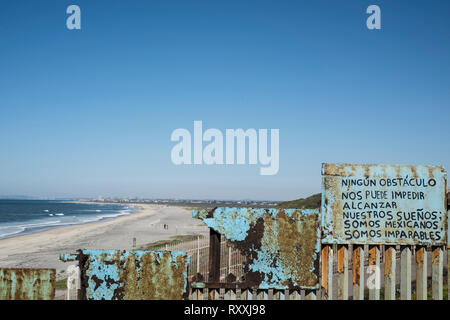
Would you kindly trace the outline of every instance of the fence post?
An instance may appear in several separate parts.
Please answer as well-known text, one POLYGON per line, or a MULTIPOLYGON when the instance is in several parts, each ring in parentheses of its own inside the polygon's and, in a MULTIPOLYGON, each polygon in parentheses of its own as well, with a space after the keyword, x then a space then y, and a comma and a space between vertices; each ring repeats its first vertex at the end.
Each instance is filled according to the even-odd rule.
POLYGON ((375 282, 374 287, 370 288, 369 289, 369 299, 372 300, 379 300, 380 298, 380 247, 377 245, 370 245, 369 248, 369 268, 371 275, 368 277, 375 277, 375 282))
POLYGON ((337 262, 337 278, 338 300, 348 300, 348 245, 344 244, 342 245, 338 245, 337 262))
POLYGON ((416 257, 416 300, 427 300, 427 250, 426 246, 417 246, 415 255, 416 257))
POLYGON ((439 246, 435 246, 437 247, 432 247, 432 296, 433 300, 443 300, 443 248, 439 246))
POLYGON ((385 296, 385 300, 395 300, 396 294, 396 258, 397 260, 396 253, 396 245, 390 245, 385 247, 385 257, 384 276, 385 296))
POLYGON ((401 295, 401 300, 411 300, 411 248, 405 244, 400 247, 401 253, 401 281, 400 285, 401 295))
POLYGON ((364 300, 364 287, 365 289, 364 280, 364 245, 354 245, 353 248, 353 300, 364 300))
MULTIPOLYGON (((328 300, 332 299, 332 288, 333 266, 333 254, 332 245, 327 244, 322 246, 322 256, 321 254, 322 262, 322 296, 324 300, 328 300)), ((295 298, 297 295, 297 291, 295 293, 295 298)))

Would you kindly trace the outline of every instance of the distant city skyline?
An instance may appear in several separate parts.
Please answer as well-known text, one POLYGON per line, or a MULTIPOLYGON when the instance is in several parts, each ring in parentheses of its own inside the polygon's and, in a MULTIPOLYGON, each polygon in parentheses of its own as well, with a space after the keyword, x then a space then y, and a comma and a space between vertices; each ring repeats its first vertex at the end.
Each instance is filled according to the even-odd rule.
POLYGON ((450 138, 450 1, 444 1, 265 1, 234 0, 226 1, 68 1, 64 0, 30 1, 0 1, 0 168, 0 195, 16 195, 51 198, 137 197, 141 198, 290 200, 307 197, 321 191, 321 163, 366 163, 442 165, 447 171, 450 167, 450 149, 445 144, 450 138), (202 121, 204 129, 279 129, 279 169, 275 175, 259 175, 260 165, 174 165, 171 160, 171 133, 178 128, 192 130, 195 119, 202 121), (67 6, 77 4, 81 10, 81 31, 66 28, 67 6), (366 8, 374 3, 381 8, 381 29, 368 30, 366 8))

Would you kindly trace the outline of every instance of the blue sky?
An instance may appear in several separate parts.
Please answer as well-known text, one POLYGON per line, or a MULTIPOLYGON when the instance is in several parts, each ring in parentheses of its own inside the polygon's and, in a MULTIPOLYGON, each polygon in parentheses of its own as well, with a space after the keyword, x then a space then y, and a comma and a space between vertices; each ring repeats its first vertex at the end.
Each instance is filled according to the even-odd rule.
POLYGON ((319 192, 321 162, 419 164, 450 166, 450 40, 450 2, 446 1, 193 1, 42 1, 2 0, 0 4, 0 195, 29 195, 45 197, 80 197, 101 196, 289 200, 319 192), (259 165, 223 166, 174 166, 170 159, 170 152, 175 143, 170 141, 172 130, 187 127, 192 133, 194 120, 202 120, 204 128, 218 128, 224 132, 228 128, 276 128, 280 130, 280 170, 275 176, 259 176, 259 165), (66 29, 66 7, 75 3, 81 7, 82 30, 66 29), (366 8, 372 4, 380 5, 382 30, 366 29, 366 8))

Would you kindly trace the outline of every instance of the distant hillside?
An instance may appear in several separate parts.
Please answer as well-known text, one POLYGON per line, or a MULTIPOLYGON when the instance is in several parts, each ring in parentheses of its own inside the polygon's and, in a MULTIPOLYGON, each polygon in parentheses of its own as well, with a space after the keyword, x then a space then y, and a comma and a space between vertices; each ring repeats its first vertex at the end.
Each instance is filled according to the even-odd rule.
POLYGON ((303 209, 313 209, 320 208, 321 204, 321 193, 305 198, 289 201, 282 202, 276 207, 278 208, 282 208, 303 209))

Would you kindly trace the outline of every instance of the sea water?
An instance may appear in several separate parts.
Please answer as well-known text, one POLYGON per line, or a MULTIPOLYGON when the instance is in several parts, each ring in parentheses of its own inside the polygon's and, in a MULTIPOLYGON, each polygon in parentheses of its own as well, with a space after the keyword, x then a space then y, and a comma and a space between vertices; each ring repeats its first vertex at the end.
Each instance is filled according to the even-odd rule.
POLYGON ((36 232, 63 226, 92 223, 130 214, 136 211, 136 207, 117 204, 91 203, 77 203, 65 201, 29 200, 0 200, 0 239, 30 233, 36 232))

